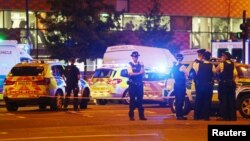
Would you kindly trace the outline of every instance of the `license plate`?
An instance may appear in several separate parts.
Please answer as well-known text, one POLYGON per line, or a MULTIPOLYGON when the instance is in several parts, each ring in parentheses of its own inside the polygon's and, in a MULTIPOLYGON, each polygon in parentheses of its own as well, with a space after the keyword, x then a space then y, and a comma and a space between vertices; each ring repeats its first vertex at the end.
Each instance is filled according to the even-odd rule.
POLYGON ((18 82, 18 85, 31 85, 31 82, 18 82))

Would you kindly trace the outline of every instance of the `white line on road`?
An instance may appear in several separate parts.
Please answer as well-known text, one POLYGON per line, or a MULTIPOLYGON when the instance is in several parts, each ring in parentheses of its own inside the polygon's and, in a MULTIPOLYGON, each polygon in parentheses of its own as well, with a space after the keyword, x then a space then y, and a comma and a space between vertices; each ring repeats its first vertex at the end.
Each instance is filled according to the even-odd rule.
POLYGON ((0 141, 11 141, 26 140, 30 140, 45 139, 59 139, 74 138, 87 138, 102 137, 131 137, 146 136, 159 136, 159 134, 152 133, 154 134, 131 134, 133 135, 129 134, 111 134, 95 135, 90 135, 74 136, 56 136, 52 137, 54 136, 48 137, 35 137, 19 138, 12 138, 4 139, 0 139, 0 141))

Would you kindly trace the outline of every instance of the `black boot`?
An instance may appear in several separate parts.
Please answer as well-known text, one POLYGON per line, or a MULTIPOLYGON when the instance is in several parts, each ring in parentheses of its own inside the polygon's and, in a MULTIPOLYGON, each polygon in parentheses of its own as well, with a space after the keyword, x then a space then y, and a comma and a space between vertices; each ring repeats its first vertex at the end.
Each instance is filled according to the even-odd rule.
POLYGON ((134 121, 135 120, 134 117, 134 111, 130 110, 129 113, 129 117, 130 121, 134 121))
POLYGON ((139 119, 142 120, 147 120, 147 118, 145 118, 144 113, 144 109, 140 109, 139 112, 139 119))

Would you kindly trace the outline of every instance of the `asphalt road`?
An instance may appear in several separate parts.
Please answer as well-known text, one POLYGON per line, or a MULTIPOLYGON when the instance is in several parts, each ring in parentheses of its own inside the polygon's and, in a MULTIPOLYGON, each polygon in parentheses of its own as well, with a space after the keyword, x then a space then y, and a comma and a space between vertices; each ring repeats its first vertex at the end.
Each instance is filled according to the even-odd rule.
POLYGON ((63 111, 55 112, 47 110, 45 111, 39 111, 37 107, 27 107, 21 108, 16 112, 7 112, 4 107, 0 107, 0 141, 53 141, 57 140, 64 141, 78 141, 82 140, 89 141, 207 141, 207 126, 211 124, 222 125, 232 124, 241 125, 249 125, 250 120, 238 118, 238 121, 218 121, 213 116, 211 121, 196 121, 192 120, 192 112, 188 116, 188 120, 184 121, 177 121, 169 108, 158 107, 158 105, 145 105, 145 114, 148 119, 147 121, 142 121, 138 120, 138 114, 136 110, 136 121, 129 121, 127 113, 128 113, 128 105, 114 104, 109 104, 104 106, 96 105, 89 105, 88 109, 77 112, 75 112, 71 109, 66 112, 63 111))

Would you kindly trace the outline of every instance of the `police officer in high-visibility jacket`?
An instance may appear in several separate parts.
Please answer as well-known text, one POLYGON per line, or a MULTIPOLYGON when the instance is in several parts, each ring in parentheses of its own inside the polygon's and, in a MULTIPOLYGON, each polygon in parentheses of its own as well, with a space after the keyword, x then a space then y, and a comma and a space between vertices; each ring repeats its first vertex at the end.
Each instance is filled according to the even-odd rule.
POLYGON ((181 63, 183 59, 184 58, 182 54, 178 54, 177 53, 176 58, 178 62, 174 64, 174 65, 172 69, 171 74, 174 79, 174 91, 173 91, 175 96, 176 104, 175 102, 176 110, 176 116, 177 120, 187 120, 187 118, 185 116, 184 118, 183 107, 185 99, 186 91, 186 87, 187 71, 186 67, 181 63))
POLYGON ((193 78, 195 86, 195 90, 197 87, 197 76, 196 78, 197 74, 197 69, 199 65, 199 64, 203 62, 203 54, 204 54, 206 50, 204 49, 199 49, 197 52, 198 57, 196 58, 192 64, 192 69, 190 71, 189 75, 193 75, 191 77, 193 78))
POLYGON ((139 53, 136 51, 135 51, 131 53, 132 60, 129 64, 128 70, 129 78, 128 85, 129 83, 129 94, 130 98, 129 111, 129 118, 132 122, 133 121, 135 120, 134 115, 134 111, 137 106, 139 114, 139 119, 142 120, 147 120, 144 115, 143 100, 143 77, 145 72, 144 69, 144 64, 140 61, 138 61, 139 53))
POLYGON ((222 53, 222 62, 217 66, 216 70, 219 74, 219 88, 218 90, 220 106, 220 113, 221 119, 218 120, 224 120, 233 121, 237 120, 236 113, 236 99, 235 95, 236 87, 235 79, 237 75, 237 73, 234 62, 232 61, 231 60, 232 57, 230 53, 229 52, 226 52, 222 53))
POLYGON ((205 120, 209 120, 211 103, 212 99, 213 89, 214 79, 213 81, 215 70, 216 72, 215 67, 212 63, 209 62, 211 55, 211 53, 207 51, 203 53, 203 61, 196 66, 197 67, 195 71, 197 72, 196 79, 196 95, 194 113, 194 120, 201 120, 201 119, 205 120))

